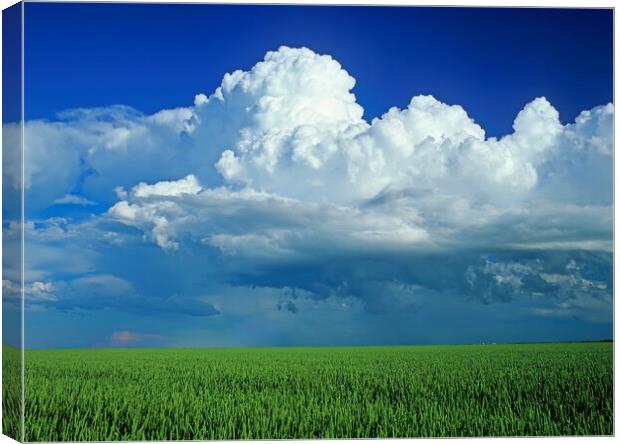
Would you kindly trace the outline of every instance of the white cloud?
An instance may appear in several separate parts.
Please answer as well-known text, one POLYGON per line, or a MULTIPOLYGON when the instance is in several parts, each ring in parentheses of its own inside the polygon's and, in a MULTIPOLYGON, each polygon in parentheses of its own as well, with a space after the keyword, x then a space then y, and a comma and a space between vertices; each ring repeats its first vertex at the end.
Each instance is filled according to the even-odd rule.
POLYGON ((138 198, 143 198, 151 196, 180 196, 184 194, 196 194, 202 190, 202 188, 195 176, 189 175, 186 177, 176 181, 166 181, 158 182, 153 185, 148 185, 143 182, 140 183, 132 189, 132 194, 138 198))
MULTIPOLYGON (((83 199, 109 204, 109 210, 101 217, 77 227, 50 221, 35 229, 42 243, 73 236, 87 226, 118 246, 133 228, 146 240, 169 252, 212 250, 248 269, 276 263, 336 263, 340 260, 420 254, 442 254, 446 257, 473 250, 610 249, 612 234, 612 202, 613 104, 608 104, 582 112, 572 124, 561 124, 559 112, 543 97, 535 98, 516 115, 511 134, 491 139, 461 106, 442 103, 431 96, 414 96, 405 109, 392 108, 371 122, 363 120, 363 110, 351 92, 356 80, 333 58, 309 50, 283 47, 268 54, 250 70, 226 74, 220 86, 210 95, 197 94, 193 106, 166 110, 148 116, 123 106, 62 113, 57 121, 33 121, 26 124, 27 171, 26 186, 34 207, 83 199), (69 194, 79 188, 83 197, 69 194)), ((483 290, 496 296, 504 291, 513 295, 528 274, 518 270, 518 259, 485 281, 483 290)), ((415 304, 409 287, 393 281, 384 287, 402 307, 415 304)), ((378 300, 368 306, 383 307, 378 300)))
POLYGON ((83 206, 89 206, 96 205, 96 203, 83 197, 72 194, 67 194, 61 198, 55 200, 53 204, 59 204, 63 205, 67 204, 83 206))
POLYGON ((270 53, 248 72, 237 71, 224 77, 222 84, 211 96, 199 95, 185 129, 196 142, 196 151, 187 157, 195 160, 204 150, 213 160, 224 186, 203 188, 200 182, 213 183, 214 165, 195 162, 194 173, 180 179, 135 184, 129 192, 117 187, 118 201, 108 212, 109 217, 141 230, 160 247, 170 250, 179 249, 179 238, 198 240, 221 249, 224 254, 264 256, 305 255, 312 239, 334 248, 352 249, 380 245, 384 248, 451 248, 472 245, 539 247, 544 243, 601 246, 610 240, 611 189, 602 177, 611 177, 611 120, 614 106, 608 105, 582 113, 574 124, 561 125, 558 112, 544 97, 527 104, 514 121, 514 132, 501 138, 485 138, 484 130, 459 106, 443 104, 430 96, 414 96, 406 110, 394 108, 368 124, 350 91, 355 81, 332 57, 318 55, 309 50, 284 48, 270 53), (600 178, 566 186, 567 181, 588 176, 600 178), (598 198, 584 204, 584 193, 598 198))
MULTIPOLYGON (((584 124, 564 126, 559 122, 559 114, 545 98, 538 98, 527 104, 514 121, 514 133, 499 139, 486 139, 483 129, 471 119, 461 107, 446 105, 429 96, 415 96, 405 110, 393 108, 369 124, 362 119, 360 106, 351 102, 352 81, 344 81, 349 75, 330 59, 310 56, 306 50, 292 50, 287 48, 267 55, 266 60, 246 73, 236 72, 210 97, 195 109, 202 123, 196 127, 195 135, 206 134, 212 129, 210 123, 215 119, 217 128, 222 128, 224 116, 232 125, 228 136, 222 136, 219 151, 223 151, 216 165, 225 182, 245 186, 304 201, 323 201, 348 204, 357 200, 369 199, 386 189, 411 188, 438 194, 463 194, 487 200, 511 201, 522 198, 538 184, 541 172, 553 172, 556 157, 575 157, 567 138, 583 140, 584 124), (308 77, 316 84, 320 82, 336 103, 331 105, 329 119, 325 120, 323 111, 324 94, 297 88, 300 82, 309 82, 308 77), (303 61, 292 70, 288 69, 291 58, 303 61)), ((610 133, 600 131, 602 145, 610 144, 610 133)), ((601 113, 591 112, 593 120, 604 118, 601 113)), ((596 153, 605 156, 605 150, 596 153)))
MULTIPOLYGON (((63 201, 78 185, 84 199, 99 202, 110 203, 114 197, 113 188, 117 186, 132 186, 141 181, 159 180, 170 175, 175 178, 184 173, 189 166, 183 147, 185 140, 183 135, 190 131, 192 111, 188 107, 161 111, 153 115, 146 116, 128 107, 118 105, 109 108, 72 110, 60 113, 55 121, 39 120, 27 121, 25 127, 25 165, 24 186, 30 209, 44 208, 59 200, 63 201)), ((10 124, 4 126, 4 133, 18 137, 19 127, 10 124)), ((14 177, 15 187, 19 182, 19 177, 14 177)))
MULTIPOLYGON (((39 308, 41 303, 48 303, 58 301, 58 297, 55 292, 52 282, 33 281, 35 282, 25 283, 23 290, 24 302, 24 307, 29 310, 39 308)), ((6 279, 2 279, 2 292, 7 307, 13 309, 20 309, 22 295, 20 283, 6 279)))
MULTIPOLYGON (((330 204, 308 203, 246 188, 239 191, 232 191, 227 188, 208 189, 194 194, 159 196, 155 200, 150 195, 142 196, 138 191, 141 185, 131 190, 129 200, 117 202, 107 213, 108 218, 141 229, 156 243, 164 249, 177 249, 179 245, 174 239, 178 238, 193 239, 218 248, 227 254, 262 257, 304 254, 304 249, 312 249, 313 239, 321 243, 326 242, 347 250, 382 248, 389 246, 399 249, 418 244, 429 244, 430 240, 424 228, 418 226, 415 212, 396 214, 384 214, 380 211, 361 209, 330 204)), ((183 186, 173 182, 152 185, 154 189, 176 189, 183 186)))
POLYGON ((351 92, 356 80, 334 59, 308 50, 283 47, 270 53, 250 70, 225 75, 221 85, 212 95, 197 94, 193 107, 164 110, 147 117, 125 106, 64 112, 56 122, 33 121, 26 124, 27 167, 25 184, 35 205, 63 198, 79 179, 86 199, 112 203, 115 188, 120 191, 138 184, 174 182, 179 186, 178 178, 191 175, 197 183, 187 185, 246 187, 303 201, 356 205, 387 190, 407 189, 434 195, 439 201, 448 197, 507 205, 545 192, 552 201, 557 194, 565 201, 583 203, 583 198, 603 193, 609 204, 610 190, 601 190, 610 174, 612 104, 582 112, 574 124, 561 125, 558 112, 544 97, 528 103, 515 119, 513 133, 499 139, 485 137, 484 131, 460 106, 443 104, 430 96, 415 96, 405 110, 393 109, 369 123, 362 118, 363 110, 351 92), (571 177, 594 179, 567 187, 571 177), (573 171, 578 164, 583 170, 573 171))
POLYGON ((25 293, 26 301, 30 302, 47 301, 54 301, 58 299, 56 295, 53 293, 54 291, 52 283, 36 281, 29 284, 25 287, 25 293))

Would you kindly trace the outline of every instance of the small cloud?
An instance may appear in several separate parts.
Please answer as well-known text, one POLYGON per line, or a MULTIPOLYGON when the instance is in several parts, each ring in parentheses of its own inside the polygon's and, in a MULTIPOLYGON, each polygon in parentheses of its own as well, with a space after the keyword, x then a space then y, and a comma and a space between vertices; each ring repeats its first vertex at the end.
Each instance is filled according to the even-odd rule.
MULTIPOLYGON (((54 291, 53 284, 50 282, 35 281, 30 283, 26 283, 23 288, 24 305, 27 310, 38 309, 43 309, 43 306, 37 304, 54 302, 59 300, 54 291)), ((15 282, 10 280, 4 279, 2 282, 2 292, 5 299, 4 303, 11 308, 20 308, 22 296, 22 288, 19 282, 15 282)))
POLYGON ((116 331, 109 337, 109 341, 113 346, 118 347, 122 347, 129 346, 141 343, 147 340, 159 339, 163 339, 163 337, 159 335, 133 332, 124 330, 125 331, 116 331))
POLYGON ((114 343, 119 344, 123 344, 137 342, 141 341, 141 335, 128 331, 118 331, 111 334, 110 340, 114 343))
POLYGON ((128 195, 127 191, 121 186, 116 186, 118 187, 115 187, 113 191, 114 191, 118 198, 118 199, 122 200, 127 199, 128 195))
MULTIPOLYGON (((141 182, 136 186, 132 188, 132 196, 139 198, 144 198, 154 196, 166 196, 177 197, 185 194, 194 195, 198 194, 203 189, 195 176, 190 174, 183 178, 175 181, 161 181, 151 185, 141 182)), ((119 196, 123 194, 123 190, 122 188, 116 191, 119 196)))
POLYGON ((55 200, 53 204, 62 205, 72 205, 87 206, 91 206, 96 205, 96 202, 90 200, 83 197, 72 194, 67 194, 63 197, 55 200))

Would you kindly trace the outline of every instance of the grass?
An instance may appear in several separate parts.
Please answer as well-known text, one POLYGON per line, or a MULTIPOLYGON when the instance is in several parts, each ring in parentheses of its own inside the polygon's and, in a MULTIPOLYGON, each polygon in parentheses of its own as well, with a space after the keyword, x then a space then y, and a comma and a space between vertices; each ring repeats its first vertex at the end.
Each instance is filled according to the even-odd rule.
POLYGON ((16 440, 21 440, 22 436, 21 429, 21 349, 3 344, 2 352, 2 433, 16 440))
POLYGON ((320 348, 34 350, 26 352, 26 441, 180 440, 312 438, 491 436, 538 435, 613 435, 613 344, 606 343, 320 348))

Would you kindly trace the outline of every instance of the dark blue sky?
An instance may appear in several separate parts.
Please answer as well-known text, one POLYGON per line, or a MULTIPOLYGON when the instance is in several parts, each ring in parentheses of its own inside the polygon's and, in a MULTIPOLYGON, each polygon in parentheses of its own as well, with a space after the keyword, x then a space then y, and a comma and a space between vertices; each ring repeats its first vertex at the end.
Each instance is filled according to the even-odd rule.
POLYGON ((22 32, 21 27, 22 23, 21 16, 21 5, 15 5, 4 10, 2 15, 3 25, 3 46, 2 61, 3 83, 2 105, 3 111, 3 122, 13 122, 21 119, 21 36, 22 32))
POLYGON ((219 84, 224 73, 252 67, 266 52, 282 45, 303 46, 334 56, 358 81, 354 91, 368 119, 381 115, 392 105, 404 107, 415 94, 432 94, 444 102, 461 104, 492 136, 509 133, 516 113, 532 98, 544 94, 559 111, 564 122, 571 121, 580 111, 612 100, 613 72, 613 12, 609 10, 443 8, 271 6, 56 4, 30 3, 26 5, 26 118, 48 118, 66 108, 102 106, 123 103, 148 113, 167 107, 190 105, 196 92, 211 93, 219 84))

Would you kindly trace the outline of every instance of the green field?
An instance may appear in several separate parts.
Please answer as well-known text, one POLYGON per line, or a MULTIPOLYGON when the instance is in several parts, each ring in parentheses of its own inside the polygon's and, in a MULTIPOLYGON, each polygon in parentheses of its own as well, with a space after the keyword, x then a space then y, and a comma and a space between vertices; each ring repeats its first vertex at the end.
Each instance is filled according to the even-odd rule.
POLYGON ((115 349, 26 351, 26 441, 41 441, 205 439, 403 437, 550 435, 613 435, 613 343, 556 344, 435 346, 313 348, 199 349, 115 349))
POLYGON ((21 349, 10 346, 2 346, 2 433, 16 440, 22 440, 21 425, 21 411, 22 407, 21 400, 22 391, 21 382, 21 349))

